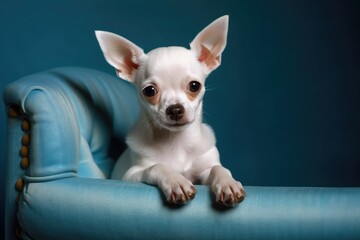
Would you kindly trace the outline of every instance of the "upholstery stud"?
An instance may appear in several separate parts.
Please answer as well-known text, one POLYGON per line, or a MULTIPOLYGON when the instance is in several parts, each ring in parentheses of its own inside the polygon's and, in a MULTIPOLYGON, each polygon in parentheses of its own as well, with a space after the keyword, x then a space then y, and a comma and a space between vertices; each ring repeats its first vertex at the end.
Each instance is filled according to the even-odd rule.
POLYGON ((30 123, 28 119, 24 119, 22 122, 21 127, 24 132, 26 132, 30 130, 30 123))
POLYGON ((26 169, 28 169, 29 165, 29 158, 27 157, 23 157, 20 163, 21 168, 25 170, 26 169))
POLYGON ((30 142, 30 135, 28 134, 24 134, 22 138, 22 144, 26 146, 29 146, 30 142))
POLYGON ((28 157, 29 153, 29 147, 25 146, 22 146, 20 149, 20 156, 23 157, 28 157))
POLYGON ((15 118, 19 116, 20 115, 20 111, 19 107, 15 106, 10 106, 8 109, 8 116, 11 118, 15 118))
POLYGON ((15 187, 17 191, 21 192, 23 190, 24 186, 24 180, 21 178, 19 178, 16 182, 15 187))

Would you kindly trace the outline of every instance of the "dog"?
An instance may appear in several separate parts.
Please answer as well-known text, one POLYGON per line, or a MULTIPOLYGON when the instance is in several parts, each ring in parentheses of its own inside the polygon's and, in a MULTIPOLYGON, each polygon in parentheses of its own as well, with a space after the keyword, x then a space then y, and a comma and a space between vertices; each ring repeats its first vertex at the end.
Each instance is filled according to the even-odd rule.
POLYGON ((238 181, 234 180, 229 170, 222 166, 219 159, 219 155, 213 130, 206 124, 202 122, 202 112, 203 98, 205 91, 205 78, 220 65, 222 52, 226 48, 229 16, 225 15, 219 18, 203 29, 190 44, 190 49, 174 46, 157 48, 145 54, 141 48, 128 40, 113 33, 102 31, 95 31, 98 42, 107 62, 115 68, 118 77, 131 82, 135 85, 138 91, 142 111, 137 122, 126 138, 127 148, 117 161, 112 172, 112 178, 128 181, 144 182, 148 184, 158 186, 163 193, 167 201, 174 204, 183 204, 194 198, 197 192, 193 184, 205 184, 209 185, 217 203, 226 206, 234 206, 243 201, 246 195, 242 184, 238 181))

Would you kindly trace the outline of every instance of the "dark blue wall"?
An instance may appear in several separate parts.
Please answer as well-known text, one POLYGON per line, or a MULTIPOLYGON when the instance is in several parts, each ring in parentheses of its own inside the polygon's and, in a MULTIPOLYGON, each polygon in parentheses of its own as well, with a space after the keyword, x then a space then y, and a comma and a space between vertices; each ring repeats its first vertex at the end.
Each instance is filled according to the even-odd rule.
MULTIPOLYGON (((234 175, 246 185, 360 186, 360 1, 204 1, 120 1, 116 0, 108 1, 93 0, 81 1, 18 1, 2 0, 0 6, 0 93, 6 84, 28 74, 59 66, 81 66, 98 69, 114 74, 112 68, 105 62, 94 36, 95 29, 112 31, 122 35, 148 51, 156 47, 170 45, 186 46, 200 30, 213 20, 224 14, 230 14, 230 25, 227 49, 223 55, 223 65, 209 77, 205 105, 205 118, 215 129, 223 163, 233 171, 234 175)), ((0 117, 1 136, 0 140, 1 152, 1 182, 4 182, 4 162, 6 117, 4 110, 0 117)), ((4 193, 1 183, 0 188, 1 197, 4 193)))

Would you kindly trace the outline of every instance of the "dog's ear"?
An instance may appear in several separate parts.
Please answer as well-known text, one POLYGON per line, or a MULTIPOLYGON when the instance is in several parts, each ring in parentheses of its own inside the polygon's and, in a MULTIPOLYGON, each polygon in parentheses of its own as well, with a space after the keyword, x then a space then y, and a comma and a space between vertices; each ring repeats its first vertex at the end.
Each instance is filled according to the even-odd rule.
POLYGON ((229 19, 228 14, 217 19, 202 30, 195 38, 190 44, 191 50, 195 52, 197 59, 202 63, 205 68, 205 72, 208 74, 219 66, 221 62, 221 54, 225 48, 227 41, 228 23, 229 19))
POLYGON ((139 66, 139 61, 141 57, 145 56, 143 50, 131 42, 124 38, 120 36, 113 33, 102 31, 95 31, 96 36, 102 51, 107 62, 115 68, 117 73, 120 78, 133 82, 134 81, 135 73, 139 66))

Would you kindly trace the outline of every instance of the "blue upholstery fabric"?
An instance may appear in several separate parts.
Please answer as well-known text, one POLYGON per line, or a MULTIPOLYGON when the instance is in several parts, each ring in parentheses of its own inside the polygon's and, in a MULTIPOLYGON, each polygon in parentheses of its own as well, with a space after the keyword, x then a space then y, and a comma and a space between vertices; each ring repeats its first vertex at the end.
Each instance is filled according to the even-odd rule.
POLYGON ((107 150, 111 137, 123 138, 137 117, 137 99, 132 86, 126 82, 96 71, 74 68, 57 69, 27 77, 7 86, 5 96, 6 103, 20 105, 25 114, 30 116, 32 128, 31 136, 32 148, 30 152, 31 164, 28 170, 28 176, 35 177, 53 176, 60 174, 77 172, 79 166, 79 176, 98 177, 105 177, 109 175, 114 160, 108 158, 107 150), (98 171, 98 166, 102 171, 98 171))
POLYGON ((206 186, 197 186, 198 194, 189 204, 178 207, 166 205, 159 190, 155 187, 140 183, 130 183, 107 179, 113 166, 114 160, 124 148, 123 139, 136 120, 138 113, 137 94, 129 83, 95 70, 76 68, 60 68, 25 77, 7 86, 4 97, 7 106, 19 106, 21 110, 16 117, 12 116, 8 120, 8 140, 6 188, 6 239, 14 239, 17 226, 17 233, 25 239, 231 239, 360 239, 360 188, 296 188, 274 187, 246 187, 248 196, 244 202, 232 209, 223 209, 213 204, 212 196, 206 186), (21 168, 19 150, 23 145, 21 141, 24 131, 29 133, 31 138, 28 156, 30 160, 29 166, 21 168), (24 179, 25 185, 16 190, 13 185, 20 179, 24 179), (30 131, 21 127, 25 119, 30 120, 30 131))
POLYGON ((360 237, 360 208, 359 204, 360 190, 351 188, 346 189, 308 188, 247 187, 248 197, 241 205, 234 209, 216 209, 213 205, 213 200, 206 186, 197 186, 198 194, 192 202, 182 207, 174 208, 165 206, 159 191, 155 187, 151 187, 144 184, 134 184, 111 180, 104 180, 77 178, 69 178, 45 183, 37 183, 29 184, 19 207, 21 225, 28 230, 28 234, 34 239, 166 239, 296 239, 342 239, 360 237), (39 226, 44 227, 42 231, 38 230, 39 226))

